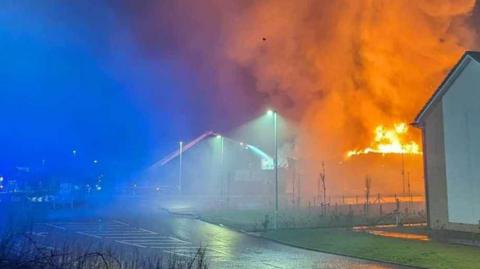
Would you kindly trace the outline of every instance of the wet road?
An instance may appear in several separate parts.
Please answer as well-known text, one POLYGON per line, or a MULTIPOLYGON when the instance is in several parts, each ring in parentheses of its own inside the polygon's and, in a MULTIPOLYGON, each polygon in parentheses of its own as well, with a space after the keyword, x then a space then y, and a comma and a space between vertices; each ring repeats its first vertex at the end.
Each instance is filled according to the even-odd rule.
POLYGON ((300 249, 287 246, 227 229, 219 226, 203 222, 194 218, 175 216, 159 210, 146 212, 139 210, 134 210, 128 213, 122 212, 121 217, 111 212, 102 216, 88 217, 75 217, 61 220, 44 222, 37 225, 40 235, 44 235, 49 232, 72 233, 78 238, 83 238, 93 241, 102 241, 102 243, 134 249, 139 252, 152 253, 163 253, 186 256, 190 256, 201 246, 206 247, 210 268, 376 268, 403 268, 396 266, 300 249))

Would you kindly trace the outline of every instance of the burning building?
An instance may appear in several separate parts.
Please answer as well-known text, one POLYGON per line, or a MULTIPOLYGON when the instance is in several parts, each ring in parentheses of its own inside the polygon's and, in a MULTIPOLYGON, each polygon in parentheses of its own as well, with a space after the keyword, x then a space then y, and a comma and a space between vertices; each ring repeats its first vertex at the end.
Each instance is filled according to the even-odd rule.
MULTIPOLYGON (((216 207, 220 206, 217 202, 221 201, 221 206, 229 207, 266 207, 271 208, 273 204, 274 192, 274 159, 259 147, 224 136, 210 131, 187 143, 181 143, 179 149, 173 152, 150 167, 144 176, 143 184, 151 187, 160 186, 164 189, 169 189, 175 193, 188 199, 195 199, 198 205, 206 203, 210 205, 214 202, 216 207)), ((286 181, 292 178, 287 160, 279 157, 278 166, 279 193, 282 201, 286 199, 286 181)))
POLYGON ((466 52, 446 77, 439 87, 415 119, 415 125, 422 129, 424 148, 424 162, 428 220, 430 228, 466 232, 479 232, 478 226, 480 222, 480 171, 480 159, 480 110, 479 102, 480 98, 480 52, 466 52))

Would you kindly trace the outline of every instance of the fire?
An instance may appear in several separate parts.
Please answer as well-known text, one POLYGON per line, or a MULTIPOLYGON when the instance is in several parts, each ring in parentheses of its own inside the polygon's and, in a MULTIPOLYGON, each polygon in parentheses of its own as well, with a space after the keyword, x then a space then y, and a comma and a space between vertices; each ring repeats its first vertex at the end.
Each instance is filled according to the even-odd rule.
MULTIPOLYGON (((160 4, 157 12, 137 12, 151 16, 140 21, 154 22, 160 18, 183 18, 175 24, 172 42, 182 45, 179 55, 195 55, 195 57, 179 57, 182 68, 198 67, 198 81, 209 87, 215 85, 211 100, 217 101, 210 112, 240 115, 259 105, 274 106, 282 116, 296 124, 295 153, 299 160, 298 170, 305 179, 303 187, 306 191, 315 190, 319 173, 318 164, 326 160, 331 193, 363 188, 358 177, 367 174, 373 175, 376 188, 384 192, 394 192, 394 181, 387 173, 395 174, 399 154, 408 153, 411 163, 412 180, 417 180, 414 189, 423 189, 420 136, 400 121, 414 117, 465 50, 478 48, 479 32, 475 23, 478 18, 476 0, 420 0, 416 1, 360 0, 310 0, 302 1, 280 0, 260 1, 185 1, 198 3, 198 8, 185 7, 182 1, 174 1, 178 7, 166 9, 181 13, 163 15, 165 7, 160 4), (347 156, 366 155, 349 162, 348 167, 336 164, 347 156), (389 154, 391 158, 381 158, 367 153, 389 154), (368 138, 357 135, 368 130, 368 138), (375 164, 378 159, 387 169, 375 164), (380 188, 382 179, 386 185, 380 188), (188 29, 196 29, 195 34, 188 29)), ((150 42, 158 40, 158 30, 167 31, 171 28, 148 27, 131 32, 139 34, 139 40, 148 42, 141 47, 155 50, 160 47, 150 42)), ((149 51, 144 55, 157 55, 157 51, 149 51)))
POLYGON ((347 157, 351 157, 356 155, 372 153, 387 154, 422 154, 419 146, 416 142, 412 141, 404 142, 406 136, 408 132, 408 125, 405 123, 397 123, 391 128, 387 128, 381 124, 375 128, 375 135, 373 143, 368 147, 364 149, 358 150, 351 150, 347 152, 347 157))

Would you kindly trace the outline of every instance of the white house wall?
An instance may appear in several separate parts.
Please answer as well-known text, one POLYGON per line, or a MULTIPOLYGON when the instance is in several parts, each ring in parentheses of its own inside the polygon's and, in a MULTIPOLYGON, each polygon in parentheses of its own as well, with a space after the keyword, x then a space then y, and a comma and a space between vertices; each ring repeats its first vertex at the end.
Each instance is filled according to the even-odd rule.
POLYGON ((480 218, 480 64, 475 61, 471 61, 451 86, 443 98, 444 139, 445 149, 446 176, 447 180, 448 221, 452 223, 479 224, 480 218))

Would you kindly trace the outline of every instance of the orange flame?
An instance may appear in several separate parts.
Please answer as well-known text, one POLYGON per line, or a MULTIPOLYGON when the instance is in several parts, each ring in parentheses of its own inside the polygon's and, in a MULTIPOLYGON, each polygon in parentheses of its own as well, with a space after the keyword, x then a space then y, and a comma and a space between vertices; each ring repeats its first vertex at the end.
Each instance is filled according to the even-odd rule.
POLYGON ((377 126, 375 129, 375 135, 373 143, 368 147, 364 149, 358 150, 351 150, 347 152, 347 157, 351 157, 356 155, 372 153, 389 154, 422 154, 419 145, 413 141, 403 142, 405 136, 408 132, 408 127, 406 123, 396 123, 390 130, 382 125, 377 126))

